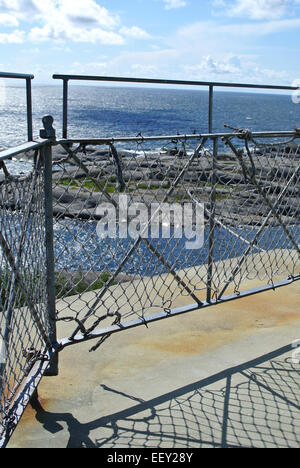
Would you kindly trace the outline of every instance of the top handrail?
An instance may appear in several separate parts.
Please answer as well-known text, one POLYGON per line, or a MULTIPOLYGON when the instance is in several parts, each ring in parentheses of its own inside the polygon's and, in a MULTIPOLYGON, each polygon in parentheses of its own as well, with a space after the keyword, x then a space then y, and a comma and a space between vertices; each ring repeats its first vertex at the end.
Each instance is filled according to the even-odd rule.
POLYGON ((30 74, 11 73, 5 72, 0 72, 0 78, 20 79, 30 79, 30 80, 34 79, 34 75, 30 74))
POLYGON ((25 152, 32 151, 36 150, 49 144, 49 140, 42 140, 38 141, 34 141, 25 143, 12 148, 7 149, 0 151, 0 163, 3 161, 10 159, 15 156, 19 155, 25 152))
POLYGON ((235 83, 208 81, 171 80, 167 79, 138 78, 130 77, 123 77, 101 76, 68 74, 54 74, 52 79, 63 80, 63 138, 66 139, 68 132, 68 89, 69 81, 87 81, 108 82, 131 83, 156 84, 165 85, 178 85, 185 86, 208 87, 209 89, 208 120, 208 133, 213 133, 213 112, 214 88, 218 87, 227 88, 261 89, 270 90, 279 90, 294 91, 300 89, 296 86, 278 85, 270 85, 247 83, 235 83))
MULTIPOLYGON (((235 137, 239 135, 237 132, 233 133, 221 132, 223 133, 217 133, 207 134, 203 133, 199 134, 183 134, 169 135, 147 136, 112 137, 110 138, 72 138, 53 140, 40 138, 35 141, 25 143, 12 148, 7 149, 0 151, 0 162, 11 158, 25 152, 36 150, 49 144, 58 145, 64 144, 66 145, 75 143, 84 145, 91 144, 97 145, 102 144, 116 143, 133 142, 143 142, 165 140, 175 140, 179 141, 184 140, 211 139, 228 138, 235 137)), ((298 129, 294 129, 293 131, 276 131, 254 132, 250 134, 254 138, 277 138, 281 137, 292 138, 300 138, 300 134, 298 129)))
POLYGON ((69 80, 88 81, 117 82, 158 84, 175 85, 198 86, 229 87, 262 89, 285 90, 296 90, 299 88, 295 86, 279 85, 265 85, 261 84, 239 83, 218 82, 210 81, 201 81, 179 80, 158 79, 142 78, 118 77, 103 76, 83 75, 59 74, 54 74, 53 79, 69 80))
POLYGON ((300 139, 300 133, 298 129, 294 129, 293 131, 270 131, 252 132, 243 137, 243 133, 239 132, 204 133, 194 134, 159 135, 149 136, 144 136, 140 135, 136 136, 101 138, 70 138, 57 140, 57 144, 74 144, 89 145, 87 144, 96 145, 113 143, 136 142, 142 142, 170 140, 179 141, 207 139, 215 140, 213 139, 238 137, 242 139, 248 135, 252 138, 262 139, 271 139, 285 137, 287 138, 300 139))

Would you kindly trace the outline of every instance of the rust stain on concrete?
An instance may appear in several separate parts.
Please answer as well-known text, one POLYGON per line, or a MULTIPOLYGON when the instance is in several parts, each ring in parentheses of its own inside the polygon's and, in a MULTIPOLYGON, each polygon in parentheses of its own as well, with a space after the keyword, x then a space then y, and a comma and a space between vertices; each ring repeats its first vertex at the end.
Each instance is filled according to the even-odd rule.
POLYGON ((143 347, 179 355, 185 355, 202 353, 234 341, 244 335, 254 333, 256 329, 286 326, 294 321, 300 326, 300 310, 299 291, 289 295, 286 288, 286 295, 273 291, 256 296, 252 296, 225 304, 215 306, 210 309, 194 312, 182 319, 179 331, 170 330, 166 333, 162 333, 157 336, 147 336, 139 343, 143 347))
POLYGON ((112 346, 116 346, 120 351, 116 359, 115 353, 109 354, 108 348, 103 348, 99 373, 104 378, 110 378, 134 375, 165 360, 175 358, 201 354, 234 342, 245 336, 253 334, 258 330, 285 326, 293 323, 300 328, 300 309, 299 290, 293 285, 280 290, 272 291, 215 306, 170 319, 162 323, 158 322, 150 325, 147 331, 138 330, 127 332, 127 336, 113 338, 112 346))
MULTIPOLYGON (((29 404, 28 405, 22 417, 22 425, 32 425, 32 423, 36 423, 36 415, 37 413, 35 409, 29 404)), ((45 410, 46 410, 49 403, 48 399, 44 398, 43 398, 39 396, 39 400, 40 404, 44 411, 45 410)))

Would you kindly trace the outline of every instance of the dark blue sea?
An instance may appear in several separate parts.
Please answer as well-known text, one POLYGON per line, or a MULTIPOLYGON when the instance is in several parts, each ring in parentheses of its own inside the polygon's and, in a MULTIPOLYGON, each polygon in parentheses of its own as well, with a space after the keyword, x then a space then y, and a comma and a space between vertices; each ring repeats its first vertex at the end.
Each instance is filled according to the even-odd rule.
MULTIPOLYGON (((69 137, 108 137, 135 136, 140 133, 145 136, 171 135, 175 134, 204 133, 208 132, 208 92, 201 89, 134 88, 130 87, 125 88, 98 86, 82 86, 72 85, 69 91, 69 137)), ((248 128, 253 131, 292 130, 296 126, 300 127, 300 104, 296 105, 292 101, 292 95, 281 95, 215 91, 214 102, 214 131, 224 132, 224 124, 239 128, 248 128)), ((6 87, 5 102, 0 102, 0 149, 11 147, 26 141, 26 108, 25 89, 18 87, 6 87)), ((38 137, 42 116, 50 114, 54 117, 58 137, 62 137, 62 86, 33 86, 33 97, 34 136, 38 137)))

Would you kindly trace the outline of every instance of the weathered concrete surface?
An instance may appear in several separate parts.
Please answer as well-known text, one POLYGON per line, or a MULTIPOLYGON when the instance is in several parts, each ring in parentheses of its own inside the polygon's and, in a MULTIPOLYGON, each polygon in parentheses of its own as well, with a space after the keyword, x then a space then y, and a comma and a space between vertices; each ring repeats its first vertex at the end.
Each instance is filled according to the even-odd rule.
MULTIPOLYGON (((29 447, 33 448, 48 447, 54 448, 77 447, 176 447, 300 447, 300 392, 299 365, 292 362, 292 342, 300 338, 300 286, 297 282, 290 286, 153 324, 148 328, 142 327, 114 335, 95 353, 88 353, 91 343, 66 348, 60 356, 60 376, 42 379, 39 389, 41 407, 38 412, 28 407, 9 444, 11 448, 29 447), (245 365, 250 360, 261 358, 257 361, 245 365)), ((63 336, 67 335, 69 324, 63 324, 59 334, 63 336)))

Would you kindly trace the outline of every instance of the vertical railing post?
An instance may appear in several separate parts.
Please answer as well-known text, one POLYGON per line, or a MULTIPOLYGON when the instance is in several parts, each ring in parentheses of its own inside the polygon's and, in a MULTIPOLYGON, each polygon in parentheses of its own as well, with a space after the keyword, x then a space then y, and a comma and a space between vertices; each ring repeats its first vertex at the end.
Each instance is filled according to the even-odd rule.
POLYGON ((68 79, 64 79, 63 82, 63 138, 66 139, 68 134, 68 79))
MULTIPOLYGON (((53 118, 50 116, 45 116, 43 120, 44 129, 40 133, 41 138, 51 138, 48 142, 42 149, 43 153, 44 171, 44 197, 45 219, 46 254, 47 297, 47 308, 49 327, 49 340, 54 347, 57 343, 56 316, 55 283, 55 270, 54 247, 53 213, 52 171, 52 147, 51 140, 55 141, 55 131, 52 126, 53 122, 53 118)), ((58 374, 58 355, 56 352, 45 374, 46 376, 54 376, 58 374)))
POLYGON ((207 302, 210 303, 212 299, 213 272, 214 258, 215 232, 215 223, 216 201, 217 167, 218 147, 218 138, 214 136, 213 141, 213 157, 212 164, 211 187, 210 200, 210 204, 209 235, 209 239, 208 262, 207 287, 207 302))
POLYGON ((212 133, 213 131, 213 107, 214 93, 214 89, 213 85, 210 85, 209 88, 209 102, 208 121, 208 133, 212 133))
POLYGON ((31 78, 26 78, 26 91, 27 111, 27 129, 28 141, 33 141, 33 127, 32 106, 32 93, 31 82, 31 78))

